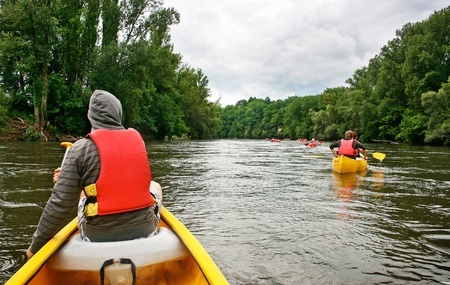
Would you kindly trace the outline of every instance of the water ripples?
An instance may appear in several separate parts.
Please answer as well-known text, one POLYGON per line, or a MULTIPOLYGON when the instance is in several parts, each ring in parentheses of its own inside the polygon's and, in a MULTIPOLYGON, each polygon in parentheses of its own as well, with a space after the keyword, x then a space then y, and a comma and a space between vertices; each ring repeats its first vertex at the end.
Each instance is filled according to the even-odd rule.
MULTIPOLYGON (((371 157, 367 172, 349 175, 338 175, 331 172, 331 153, 327 144, 312 149, 294 141, 271 142, 244 140, 217 140, 147 144, 154 177, 164 188, 164 203, 199 239, 232 284, 450 284, 449 270, 450 266, 450 185, 449 170, 450 149, 399 145, 368 145, 375 151, 387 153, 386 159, 381 163, 371 157)), ((0 218, 3 226, 0 241, 2 245, 1 272, 0 280, 18 268, 24 261, 24 252, 50 192, 49 181, 54 165, 58 165, 63 151, 57 144, 40 146, 27 153, 25 145, 19 145, 16 151, 21 153, 20 162, 10 157, 0 157, 1 174, 0 183, 5 190, 0 195, 0 218)))
MULTIPOLYGON (((331 172, 331 155, 327 146, 311 149, 295 142, 272 143, 263 141, 215 141, 206 143, 200 142, 191 150, 190 143, 176 148, 184 148, 187 155, 183 164, 184 172, 195 174, 191 181, 177 181, 176 189, 171 186, 171 191, 181 192, 169 207, 179 212, 178 217, 193 230, 233 284, 405 284, 418 281, 423 284, 443 283, 449 280, 442 272, 449 260, 450 248, 448 241, 448 222, 438 223, 441 219, 448 220, 448 179, 439 179, 448 169, 427 168, 425 163, 434 161, 421 151, 395 150, 383 164, 372 160, 366 173, 351 175, 336 175, 331 172), (412 221, 427 225, 422 219, 431 214, 433 219, 427 220, 430 232, 419 226, 411 228, 412 221), (407 157, 398 157, 403 152, 407 157)), ((175 183, 171 177, 162 177, 162 185, 175 183)), ((440 158, 450 154, 439 151, 440 158)), ((160 162, 156 156, 156 166, 160 162)), ((172 148, 166 145, 161 148, 172 148)))

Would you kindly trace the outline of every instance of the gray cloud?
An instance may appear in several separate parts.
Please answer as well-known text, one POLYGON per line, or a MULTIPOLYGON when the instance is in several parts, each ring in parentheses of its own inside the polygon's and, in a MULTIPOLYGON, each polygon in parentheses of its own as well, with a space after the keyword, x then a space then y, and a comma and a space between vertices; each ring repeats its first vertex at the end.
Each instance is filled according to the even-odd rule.
POLYGON ((320 94, 328 87, 345 86, 345 80, 350 77, 356 69, 367 66, 369 59, 378 54, 382 46, 395 37, 395 31, 407 23, 412 23, 425 20, 435 11, 450 5, 450 1, 406 0, 323 0, 319 1, 297 0, 281 0, 277 1, 263 0, 235 0, 221 1, 195 0, 173 0, 166 2, 166 6, 174 7, 181 15, 181 24, 172 27, 171 33, 175 51, 181 54, 184 62, 195 68, 201 68, 209 80, 212 101, 219 99, 222 106, 234 104, 239 100, 251 97, 281 99, 296 95, 300 96, 320 94))

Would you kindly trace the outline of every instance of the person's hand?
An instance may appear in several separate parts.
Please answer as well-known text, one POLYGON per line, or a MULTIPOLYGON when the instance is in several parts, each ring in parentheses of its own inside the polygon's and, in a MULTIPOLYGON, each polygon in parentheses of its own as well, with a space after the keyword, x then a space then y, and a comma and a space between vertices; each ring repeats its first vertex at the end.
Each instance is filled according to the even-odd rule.
POLYGON ((53 183, 56 183, 57 179, 58 178, 61 171, 61 168, 59 167, 54 170, 53 179, 53 183))
POLYGON ((28 260, 31 259, 31 258, 34 254, 31 252, 30 247, 29 247, 26 252, 26 254, 28 258, 28 260))

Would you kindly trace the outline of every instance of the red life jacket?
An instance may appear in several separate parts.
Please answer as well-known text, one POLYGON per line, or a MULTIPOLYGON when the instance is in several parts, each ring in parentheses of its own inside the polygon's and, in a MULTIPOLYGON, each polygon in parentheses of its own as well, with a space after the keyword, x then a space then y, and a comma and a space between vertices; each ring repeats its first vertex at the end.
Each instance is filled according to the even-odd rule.
POLYGON ((353 144, 354 140, 353 139, 349 140, 346 140, 342 139, 341 142, 340 146, 338 150, 338 154, 340 155, 344 155, 354 157, 358 155, 357 149, 355 149, 353 148, 353 144))
POLYGON ((85 187, 85 191, 87 198, 85 211, 87 216, 104 215, 127 212, 152 206, 154 202, 149 191, 150 183, 152 178, 147 154, 145 145, 139 133, 135 130, 131 128, 127 130, 107 130, 103 129, 92 131, 89 135, 96 144, 100 157, 101 168, 99 177, 95 184, 92 184, 85 187))

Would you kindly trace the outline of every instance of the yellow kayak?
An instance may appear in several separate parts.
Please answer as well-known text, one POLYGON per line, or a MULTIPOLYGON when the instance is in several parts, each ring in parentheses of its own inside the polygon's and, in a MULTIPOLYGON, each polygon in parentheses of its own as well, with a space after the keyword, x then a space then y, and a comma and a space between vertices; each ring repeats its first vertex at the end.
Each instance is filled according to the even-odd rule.
POLYGON ((7 281, 5 285, 28 284, 64 285, 79 284, 108 284, 112 285, 147 284, 229 284, 224 276, 204 248, 192 234, 170 211, 163 207, 161 214, 160 232, 153 237, 129 241, 93 243, 82 241, 79 237, 76 218, 69 223, 7 281))
POLYGON ((362 158, 352 159, 342 155, 339 156, 334 158, 332 162, 332 167, 333 171, 340 173, 348 173, 364 171, 367 169, 368 161, 362 158))

